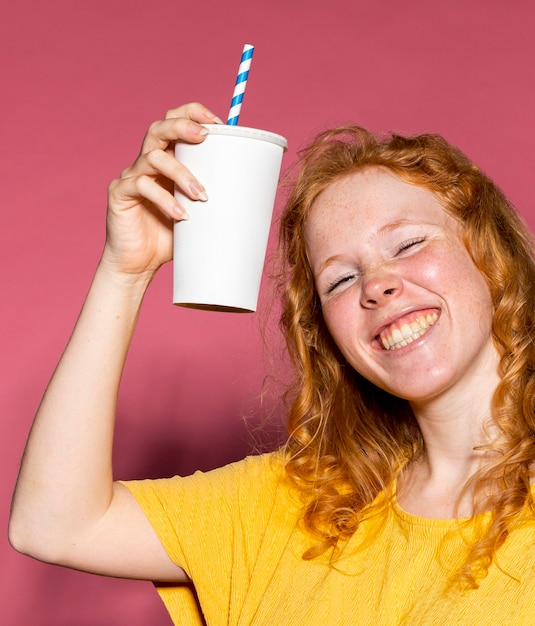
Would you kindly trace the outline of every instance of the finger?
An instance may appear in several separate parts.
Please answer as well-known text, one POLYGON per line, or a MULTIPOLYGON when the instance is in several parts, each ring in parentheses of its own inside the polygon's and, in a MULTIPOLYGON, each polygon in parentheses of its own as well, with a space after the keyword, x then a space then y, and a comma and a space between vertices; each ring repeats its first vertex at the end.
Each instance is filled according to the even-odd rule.
POLYGON ((141 152, 145 152, 156 148, 165 149, 173 142, 182 141, 193 143, 200 143, 208 133, 202 124, 211 123, 222 123, 220 119, 204 106, 198 103, 192 103, 168 111, 164 120, 158 120, 150 126, 143 142, 141 152))
POLYGON ((197 143, 203 141, 208 132, 206 128, 200 124, 187 118, 171 118, 154 122, 150 126, 144 138, 141 149, 141 154, 157 149, 165 150, 171 144, 176 142, 197 143))
POLYGON ((149 202, 167 216, 174 220, 179 220, 188 219, 188 215, 184 207, 174 198, 173 194, 162 187, 153 177, 146 175, 140 175, 142 176, 123 178, 112 182, 109 187, 110 201, 110 205, 121 207, 125 209, 131 208, 133 202, 138 203, 142 199, 149 202))
POLYGON ((214 123, 223 124, 222 120, 206 107, 200 103, 194 102, 175 108, 169 110, 164 118, 168 119, 185 117, 199 123, 214 123))
POLYGON ((171 154, 160 149, 156 149, 141 155, 132 166, 123 172, 122 178, 141 176, 146 175, 154 177, 159 176, 163 176, 168 179, 173 183, 184 193, 193 200, 207 201, 208 197, 204 185, 197 179, 192 174, 188 169, 171 154))

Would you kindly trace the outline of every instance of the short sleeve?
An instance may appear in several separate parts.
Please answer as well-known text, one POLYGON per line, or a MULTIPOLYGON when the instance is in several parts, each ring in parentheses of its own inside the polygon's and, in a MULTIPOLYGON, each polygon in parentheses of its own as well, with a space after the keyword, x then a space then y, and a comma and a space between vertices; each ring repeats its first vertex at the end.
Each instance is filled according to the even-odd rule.
MULTIPOLYGON (((213 608, 223 615, 229 611, 233 589, 240 578, 240 586, 245 586, 258 554, 284 469, 282 453, 275 453, 249 457, 243 460, 206 473, 198 472, 190 476, 155 480, 127 481, 123 483, 134 496, 151 523, 171 559, 186 572, 193 582, 198 593, 213 608)), ((171 609, 164 596, 170 597, 170 592, 158 589, 171 614, 171 609)))

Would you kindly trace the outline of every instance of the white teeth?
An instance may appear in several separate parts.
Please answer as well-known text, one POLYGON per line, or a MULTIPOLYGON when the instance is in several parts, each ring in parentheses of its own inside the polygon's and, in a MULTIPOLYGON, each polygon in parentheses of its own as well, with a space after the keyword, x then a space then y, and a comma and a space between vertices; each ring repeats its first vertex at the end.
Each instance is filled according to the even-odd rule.
POLYGON ((416 334, 416 333, 420 334, 420 332, 421 328, 425 328, 422 324, 422 326, 416 322, 412 322, 410 325, 411 331, 412 329, 412 334, 416 334))
POLYGON ((405 339, 408 339, 412 337, 413 332, 411 328, 408 323, 407 325, 406 323, 402 325, 400 329, 402 334, 405 339))
POLYGON ((405 323, 399 328, 393 328, 391 334, 386 336, 380 336, 381 343, 384 349, 389 350, 394 350, 407 345, 423 335, 436 321, 439 318, 437 313, 431 313, 424 316, 423 315, 410 323, 405 323))
POLYGON ((403 340, 403 336, 402 332, 398 329, 394 328, 391 335, 393 345, 397 344, 403 340))

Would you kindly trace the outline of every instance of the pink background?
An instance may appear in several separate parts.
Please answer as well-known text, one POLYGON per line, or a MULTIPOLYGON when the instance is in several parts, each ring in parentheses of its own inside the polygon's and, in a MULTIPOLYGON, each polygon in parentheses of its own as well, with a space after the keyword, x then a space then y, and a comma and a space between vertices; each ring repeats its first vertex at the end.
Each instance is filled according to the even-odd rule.
MULTIPOLYGON (((404 0, 363 1, 353 0, 204 0, 200 2, 115 0, 82 3, 69 0, 3 2, 0 26, 2 183, 1 274, 2 279, 0 400, 1 404, 0 560, 1 624, 52 626, 142 625, 170 623, 150 583, 110 580, 40 564, 17 554, 7 546, 6 531, 9 502, 25 438, 41 394, 73 326, 103 243, 106 185, 134 158, 147 125, 171 107, 192 99, 203 101, 225 118, 243 42, 257 46, 240 123, 281 133, 290 140, 284 168, 313 134, 326 126, 353 120, 375 130, 442 133, 479 163, 511 197, 531 226, 535 226, 532 198, 535 94, 533 73, 535 8, 531 0, 404 0)), ((281 412, 275 401, 267 400, 261 412, 260 399, 264 376, 272 374, 272 351, 264 351, 260 334, 271 299, 264 288, 261 315, 243 316, 187 311, 171 306, 171 268, 165 268, 151 287, 135 339, 120 398, 116 468, 118 477, 158 476, 207 468, 241 457, 250 451, 258 423, 271 413, 275 424, 281 412)), ((268 323, 267 344, 281 347, 272 325, 268 323)))

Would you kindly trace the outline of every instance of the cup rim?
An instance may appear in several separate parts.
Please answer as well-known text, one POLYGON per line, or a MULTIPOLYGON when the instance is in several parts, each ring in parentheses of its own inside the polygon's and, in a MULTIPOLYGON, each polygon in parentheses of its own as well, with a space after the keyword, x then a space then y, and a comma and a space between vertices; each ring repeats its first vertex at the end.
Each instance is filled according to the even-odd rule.
POLYGON ((221 124, 203 124, 203 125, 211 135, 218 135, 242 137, 250 138, 267 141, 275 144, 283 148, 283 151, 287 151, 288 145, 286 138, 281 135, 272 132, 254 128, 241 126, 221 124))

